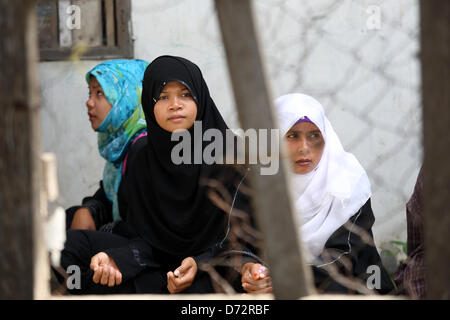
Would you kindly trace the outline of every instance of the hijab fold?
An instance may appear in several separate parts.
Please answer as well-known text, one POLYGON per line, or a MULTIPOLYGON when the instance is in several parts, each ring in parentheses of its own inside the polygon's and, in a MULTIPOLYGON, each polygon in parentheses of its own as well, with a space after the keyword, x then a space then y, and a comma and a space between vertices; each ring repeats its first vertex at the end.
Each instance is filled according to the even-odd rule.
POLYGON ((282 136, 286 134, 292 126, 302 118, 306 117, 320 129, 325 142, 325 146, 319 163, 313 171, 307 174, 292 174, 291 182, 296 210, 303 242, 309 250, 309 253, 316 257, 323 251, 326 242, 333 233, 358 212, 371 196, 370 182, 364 169, 354 155, 345 151, 337 135, 325 115, 322 105, 312 97, 303 94, 295 93, 285 95, 278 98, 275 103, 282 136))
POLYGON ((146 129, 146 124, 144 114, 141 105, 142 80, 144 72, 149 63, 142 60, 133 60, 117 59, 103 62, 96 66, 86 74, 86 81, 89 83, 91 76, 95 77, 101 86, 106 97, 112 108, 108 114, 97 129, 98 135, 98 145, 99 153, 106 161, 103 173, 103 186, 107 197, 112 203, 112 208, 113 220, 120 220, 117 195, 122 176, 122 164, 126 154, 131 144, 135 137, 146 129))

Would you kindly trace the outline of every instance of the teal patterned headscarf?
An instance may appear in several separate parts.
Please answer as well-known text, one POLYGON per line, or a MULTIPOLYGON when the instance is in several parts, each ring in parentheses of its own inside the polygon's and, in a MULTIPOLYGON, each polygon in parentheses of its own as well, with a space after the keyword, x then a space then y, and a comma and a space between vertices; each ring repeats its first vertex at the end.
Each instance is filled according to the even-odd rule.
POLYGON ((102 62, 96 66, 86 74, 86 81, 89 83, 91 76, 95 77, 101 86, 108 101, 113 107, 97 129, 98 135, 98 146, 100 154, 106 161, 103 173, 103 187, 108 198, 112 203, 113 220, 120 220, 117 198, 117 194, 122 175, 122 167, 123 161, 132 142, 139 134, 146 130, 146 123, 141 104, 142 81, 145 70, 149 63, 142 60, 129 60, 119 59, 102 62))

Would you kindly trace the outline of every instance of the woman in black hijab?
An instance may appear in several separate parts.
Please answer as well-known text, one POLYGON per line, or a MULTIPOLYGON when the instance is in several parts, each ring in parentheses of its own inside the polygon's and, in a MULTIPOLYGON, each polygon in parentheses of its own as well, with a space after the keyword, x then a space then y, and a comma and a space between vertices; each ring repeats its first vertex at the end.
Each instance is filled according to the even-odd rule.
MULTIPOLYGON (((95 232, 79 231, 76 235, 68 233, 68 243, 78 240, 78 246, 66 245, 62 258, 62 267, 80 262, 80 251, 84 254, 82 260, 90 259, 89 269, 84 263, 85 285, 91 288, 86 292, 100 292, 108 286, 117 292, 140 292, 163 293, 193 292, 197 293, 214 292, 209 274, 199 269, 199 264, 210 263, 213 258, 224 257, 231 253, 240 261, 234 266, 238 271, 245 262, 259 260, 248 247, 248 238, 238 244, 229 241, 235 233, 231 231, 228 210, 211 201, 210 196, 212 191, 208 184, 213 178, 227 195, 234 195, 230 211, 238 208, 242 211, 251 212, 248 198, 239 189, 245 177, 235 168, 218 163, 207 164, 203 159, 203 153, 208 143, 203 141, 203 133, 211 128, 221 133, 224 142, 228 128, 209 94, 209 90, 198 67, 182 57, 161 56, 151 63, 144 74, 142 102, 149 134, 147 138, 139 140, 129 154, 128 165, 119 190, 119 211, 126 216, 129 231, 128 238, 112 235, 108 238, 95 232), (173 157, 181 155, 172 152, 179 141, 172 141, 176 130, 184 131, 191 138, 182 152, 181 158, 189 160, 181 164, 173 157)), ((219 149, 215 151, 224 154, 226 148, 219 149)))

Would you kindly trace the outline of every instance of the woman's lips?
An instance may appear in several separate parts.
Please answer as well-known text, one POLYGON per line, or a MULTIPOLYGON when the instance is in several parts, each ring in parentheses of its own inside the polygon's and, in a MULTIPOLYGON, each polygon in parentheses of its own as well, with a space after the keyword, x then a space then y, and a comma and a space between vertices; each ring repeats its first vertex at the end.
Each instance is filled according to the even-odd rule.
POLYGON ((297 160, 296 163, 297 165, 302 166, 306 166, 310 165, 310 164, 312 161, 308 159, 299 159, 301 160, 297 160))
POLYGON ((184 118, 185 120, 185 117, 180 115, 178 115, 174 116, 169 117, 169 119, 167 120, 174 122, 181 122, 184 118))

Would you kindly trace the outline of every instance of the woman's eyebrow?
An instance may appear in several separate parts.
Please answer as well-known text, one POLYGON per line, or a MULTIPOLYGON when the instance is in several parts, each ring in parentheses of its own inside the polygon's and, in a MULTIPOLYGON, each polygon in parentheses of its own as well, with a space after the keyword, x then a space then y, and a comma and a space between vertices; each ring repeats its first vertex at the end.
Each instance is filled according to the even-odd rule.
POLYGON ((93 85, 89 85, 88 88, 90 89, 93 88, 91 89, 96 89, 100 87, 100 88, 102 87, 98 84, 91 84, 93 85))

